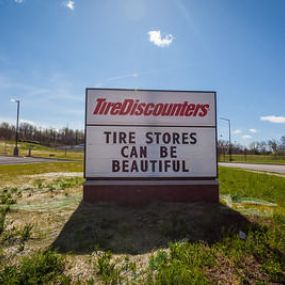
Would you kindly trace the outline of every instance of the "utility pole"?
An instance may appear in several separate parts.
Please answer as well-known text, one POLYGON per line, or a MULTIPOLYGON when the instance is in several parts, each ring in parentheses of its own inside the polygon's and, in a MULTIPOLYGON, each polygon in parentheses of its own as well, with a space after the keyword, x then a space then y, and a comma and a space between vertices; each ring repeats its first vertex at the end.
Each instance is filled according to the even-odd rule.
POLYGON ((19 123, 20 107, 20 100, 14 99, 12 97, 11 102, 17 103, 17 111, 16 128, 15 141, 15 145, 13 153, 14 156, 18 156, 19 154, 18 144, 19 134, 18 129, 19 131, 19 123))
POLYGON ((229 159, 231 163, 232 160, 232 152, 231 137, 231 123, 230 119, 225 118, 221 117, 220 118, 220 119, 226 121, 228 124, 229 142, 229 159))

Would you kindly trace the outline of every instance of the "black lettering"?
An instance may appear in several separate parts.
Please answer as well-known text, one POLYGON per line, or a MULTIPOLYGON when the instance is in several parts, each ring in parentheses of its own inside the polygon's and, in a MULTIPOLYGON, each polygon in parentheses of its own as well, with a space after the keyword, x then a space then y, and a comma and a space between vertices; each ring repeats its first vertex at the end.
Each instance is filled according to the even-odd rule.
POLYGON ((135 172, 133 171, 138 172, 139 170, 137 164, 138 163, 134 160, 135 161, 132 161, 130 172, 135 172))
POLYGON ((129 132, 129 143, 131 144, 135 144, 135 141, 136 137, 135 136, 135 132, 129 132))
POLYGON ((180 144, 180 139, 179 141, 180 136, 179 133, 174 132, 173 135, 173 144, 180 144))
POLYGON ((117 160, 112 160, 112 172, 119 172, 120 170, 120 162, 117 160))
POLYGON ((141 160, 141 171, 143 172, 147 172, 148 170, 148 161, 146 160, 141 160))
POLYGON ((156 137, 156 143, 159 144, 160 142, 160 137, 161 133, 159 132, 154 132, 154 134, 156 137))
POLYGON ((168 153, 167 151, 167 147, 165 146, 161 146, 160 149, 160 157, 162 158, 167 157, 168 153))
POLYGON ((153 143, 152 132, 147 132, 145 135, 146 139, 146 143, 149 144, 153 143))
POLYGON ((110 142, 110 138, 111 132, 104 132, 104 133, 106 136, 106 143, 109 144, 110 142))
POLYGON ((128 165, 129 161, 127 160, 123 160, 122 163, 122 172, 128 172, 128 165))
POLYGON ((168 133, 164 133, 162 137, 162 139, 163 143, 168 144, 170 143, 171 139, 171 135, 168 133))
POLYGON ((178 160, 174 160, 173 162, 172 160, 173 168, 174 173, 175 172, 179 172, 180 168, 180 161, 178 160))
POLYGON ((197 138, 196 137, 197 133, 191 133, 190 136, 190 140, 191 138, 190 143, 192 144, 196 144, 197 142, 197 138))
POLYGON ((146 158, 147 156, 147 147, 145 146, 141 146, 140 149, 140 158, 146 158))
POLYGON ((163 172, 163 163, 162 165, 163 161, 161 160, 157 161, 159 162, 159 172, 163 172))
POLYGON ((164 167, 165 165, 165 172, 168 172, 168 170, 171 166, 171 161, 170 160, 166 160, 164 161, 165 163, 164 167))
POLYGON ((128 158, 128 153, 127 155, 125 151, 129 150, 128 149, 128 146, 124 146, 124 148, 123 146, 121 150, 121 154, 124 158, 128 158))
POLYGON ((189 172, 189 170, 190 169, 186 168, 186 162, 184 159, 182 162, 182 171, 185 172, 189 172))
POLYGON ((176 146, 171 146, 170 149, 170 157, 172 158, 176 158, 177 156, 176 151, 176 149, 177 151, 176 146))
POLYGON ((182 133, 182 144, 189 144, 189 142, 188 138, 189 134, 187 133, 182 133))
POLYGON ((134 145, 131 149, 129 157, 132 158, 133 157, 137 158, 138 156, 137 151, 135 146, 134 145))
POLYGON ((122 132, 119 132, 119 143, 125 143, 126 144, 127 143, 126 138, 127 137, 126 133, 122 132))

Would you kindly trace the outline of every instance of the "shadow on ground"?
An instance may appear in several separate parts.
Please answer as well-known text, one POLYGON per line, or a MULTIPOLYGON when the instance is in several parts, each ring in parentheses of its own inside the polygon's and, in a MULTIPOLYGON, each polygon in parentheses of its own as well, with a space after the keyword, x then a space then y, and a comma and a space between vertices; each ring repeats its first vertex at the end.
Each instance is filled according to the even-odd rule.
POLYGON ((90 254, 97 249, 106 250, 110 250, 114 253, 123 254, 141 254, 159 248, 165 247, 172 241, 187 240, 191 242, 198 241, 204 241, 210 244, 218 241, 227 235, 236 233, 245 228, 249 225, 249 221, 237 212, 221 204, 208 204, 194 203, 190 204, 178 203, 156 203, 147 205, 143 207, 130 207, 107 203, 99 203, 92 205, 82 202, 81 203, 63 227, 62 231, 51 246, 51 248, 59 252, 64 253, 90 254))

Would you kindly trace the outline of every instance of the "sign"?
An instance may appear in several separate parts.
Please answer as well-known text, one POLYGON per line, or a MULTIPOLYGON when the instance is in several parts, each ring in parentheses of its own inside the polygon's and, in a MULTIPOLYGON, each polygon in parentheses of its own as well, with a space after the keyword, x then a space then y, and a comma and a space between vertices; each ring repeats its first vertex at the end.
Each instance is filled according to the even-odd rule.
POLYGON ((217 174, 216 145, 216 92, 161 91, 135 90, 105 89, 86 89, 86 139, 85 162, 85 177, 90 179, 123 178, 147 178, 172 179, 215 178, 217 174))

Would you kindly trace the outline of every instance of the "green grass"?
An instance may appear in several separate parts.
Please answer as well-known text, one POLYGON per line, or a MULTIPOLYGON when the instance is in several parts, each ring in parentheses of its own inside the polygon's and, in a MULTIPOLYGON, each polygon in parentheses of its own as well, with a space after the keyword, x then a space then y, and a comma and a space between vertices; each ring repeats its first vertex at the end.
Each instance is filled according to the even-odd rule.
POLYGON ((19 266, 13 266, 9 265, 4 267, 0 273, 0 284, 9 284, 13 285, 20 284, 51 284, 70 284, 70 279, 63 274, 64 268, 64 262, 63 257, 55 253, 51 252, 41 252, 33 254, 31 257, 23 257, 20 262, 19 266))
MULTIPOLYGON (((235 169, 220 167, 219 179, 221 195, 230 195, 234 203, 231 209, 222 204, 218 205, 160 203, 137 208, 106 204, 86 205, 73 199, 80 196, 82 189, 82 178, 56 178, 50 179, 35 177, 30 183, 31 200, 24 205, 27 192, 21 185, 21 176, 51 172, 66 172, 82 171, 82 162, 59 162, 24 165, 0 166, 0 181, 12 181, 16 185, 1 187, 5 190, 0 210, 0 284, 139 284, 146 285, 230 284, 285 284, 285 178, 235 169), (249 214, 242 216, 243 210, 241 201, 247 200, 264 201, 278 204, 272 208, 272 215, 266 217, 249 214), (57 239, 61 236, 65 251, 55 246, 51 236, 57 239), (9 205, 11 199, 15 199, 16 204, 9 205), (54 202, 65 206, 53 207, 54 202), (59 252, 46 251, 49 247, 59 252), (83 251, 84 246, 91 250, 83 251), (18 195, 23 191, 23 198, 18 195), (65 197, 65 190, 70 196, 65 197), (44 198, 40 199, 41 192, 44 198), (76 245, 73 249, 72 242, 76 245)), ((270 204, 249 205, 245 207, 271 207, 270 204)))
POLYGON ((47 183, 46 183, 44 179, 36 179, 33 183, 34 186, 38 189, 45 189, 49 191, 59 190, 63 190, 74 187, 82 185, 84 180, 82 177, 73 177, 71 178, 59 178, 54 180, 54 181, 47 183))
POLYGON ((215 257, 210 248, 203 244, 196 243, 192 244, 186 243, 172 243, 170 246, 170 251, 169 253, 163 250, 161 250, 154 254, 149 260, 149 267, 147 273, 147 284, 157 284, 161 285, 166 284, 191 284, 196 285, 210 284, 209 280, 204 273, 208 267, 216 266, 215 257))
MULTIPOLYGON (((31 147, 31 156, 37 157, 54 158, 68 159, 81 160, 83 159, 83 151, 76 151, 68 149, 64 150, 65 149, 58 149, 41 145, 40 144, 36 144, 30 143, 32 144, 24 143, 20 142, 18 146, 19 146, 19 155, 22 156, 27 156, 28 152, 28 148, 31 147)), ((0 142, 0 155, 13 155, 14 143, 15 142, 11 142, 5 141, 7 142, 0 142)))
MULTIPOLYGON (((285 156, 283 155, 245 155, 247 156, 237 154, 233 154, 232 157, 232 162, 252 163, 269 164, 285 164, 285 156)), ((222 162, 229 162, 229 155, 220 155, 219 157, 219 161, 222 162)))
MULTIPOLYGON (((0 165, 0 186, 11 185, 11 184, 16 185, 21 185, 26 183, 27 179, 26 175, 33 175, 52 172, 83 172, 83 161, 77 161, 75 162, 55 162, 35 163, 29 164, 7 165, 0 165)), ((0 195, 1 197, 1 192, 0 195)))
POLYGON ((258 173, 252 173, 244 170, 232 169, 224 167, 220 167, 219 170, 220 194, 230 194, 235 201, 241 198, 247 198, 262 199, 271 202, 276 203, 280 206, 285 207, 285 177, 281 177, 270 175, 258 173))
POLYGON ((83 162, 79 161, 80 162, 55 162, 35 163, 29 164, 7 165, 0 165, 0 175, 4 176, 5 177, 16 177, 20 175, 30 175, 51 172, 79 172, 83 171, 83 162))

